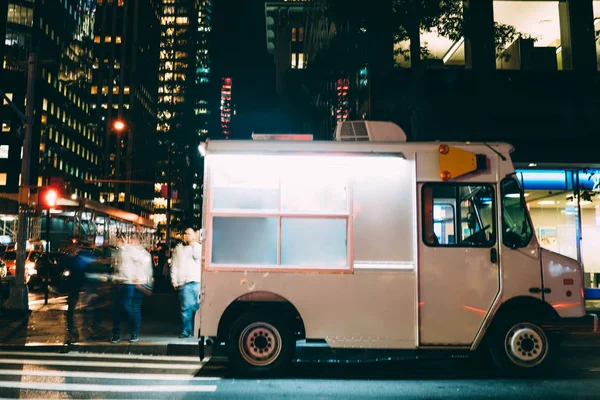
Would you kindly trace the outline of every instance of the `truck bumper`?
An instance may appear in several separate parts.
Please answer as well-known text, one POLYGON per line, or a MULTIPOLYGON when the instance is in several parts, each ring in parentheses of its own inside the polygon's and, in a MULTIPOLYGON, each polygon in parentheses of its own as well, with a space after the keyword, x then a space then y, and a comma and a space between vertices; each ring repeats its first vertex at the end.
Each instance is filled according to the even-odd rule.
POLYGON ((567 333, 594 333, 598 331, 598 318, 596 314, 586 314, 585 316, 576 318, 562 318, 556 321, 552 324, 556 330, 567 333))

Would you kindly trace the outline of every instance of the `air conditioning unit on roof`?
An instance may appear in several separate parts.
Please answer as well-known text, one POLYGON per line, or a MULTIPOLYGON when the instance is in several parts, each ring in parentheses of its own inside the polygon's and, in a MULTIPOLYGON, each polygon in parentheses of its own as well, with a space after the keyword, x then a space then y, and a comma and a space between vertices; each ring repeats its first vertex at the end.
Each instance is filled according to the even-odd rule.
POLYGON ((361 141, 384 142, 407 142, 407 137, 402 128, 392 122, 376 121, 344 121, 337 124, 334 135, 335 141, 361 141))

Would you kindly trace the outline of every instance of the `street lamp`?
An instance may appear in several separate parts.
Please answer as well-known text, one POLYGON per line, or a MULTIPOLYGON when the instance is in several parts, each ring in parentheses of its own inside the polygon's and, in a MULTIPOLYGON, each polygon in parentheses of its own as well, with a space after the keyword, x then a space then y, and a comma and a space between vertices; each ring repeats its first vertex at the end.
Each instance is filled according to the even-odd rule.
POLYGON ((113 125, 114 130, 120 133, 121 132, 126 128, 126 124, 122 121, 120 120, 116 120, 113 125))
MULTIPOLYGON (((116 174, 118 174, 118 179, 122 179, 121 172, 121 140, 118 135, 122 134, 128 128, 127 124, 121 119, 116 119, 113 123, 113 129, 116 135, 115 141, 116 143, 116 164, 115 166, 116 174)), ((118 201, 118 194, 120 190, 118 182, 115 186, 115 197, 118 201)))

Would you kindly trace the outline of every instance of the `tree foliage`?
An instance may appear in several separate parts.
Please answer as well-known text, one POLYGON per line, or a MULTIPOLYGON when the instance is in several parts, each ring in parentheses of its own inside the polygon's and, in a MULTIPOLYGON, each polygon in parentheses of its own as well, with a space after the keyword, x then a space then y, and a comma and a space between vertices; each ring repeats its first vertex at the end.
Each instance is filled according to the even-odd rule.
MULTIPOLYGON (((363 46, 367 43, 364 37, 369 25, 378 21, 374 17, 384 18, 391 17, 393 21, 393 38, 396 45, 409 40, 408 28, 416 16, 420 21, 420 32, 436 32, 441 36, 456 42, 468 34, 469 24, 464 15, 463 0, 399 0, 383 1, 375 0, 369 6, 372 11, 365 12, 364 2, 359 0, 327 0, 327 18, 336 25, 336 36, 329 42, 328 49, 340 53, 340 45, 345 48, 344 54, 338 54, 341 65, 349 65, 341 61, 345 59, 349 62, 364 55, 367 49, 363 46), (392 10, 387 11, 377 8, 378 3, 386 6, 391 3, 392 10), (418 1, 417 8, 419 15, 415 16, 415 1, 418 1), (348 57, 350 52, 353 57, 348 57)), ((506 47, 519 38, 537 39, 526 34, 517 31, 513 25, 494 22, 494 30, 495 52, 497 58, 508 59, 506 47)), ((399 46, 395 46, 397 54, 409 59, 409 50, 399 46)), ((426 42, 420 49, 422 58, 431 58, 426 42)))
MULTIPOLYGON (((469 21, 465 18, 462 0, 417 0, 420 4, 420 27, 422 32, 430 32, 435 31, 441 36, 456 42, 470 33, 477 34, 469 31, 469 21)), ((494 22, 495 58, 507 60, 509 56, 505 48, 519 38, 536 39, 526 34, 518 32, 515 27, 511 25, 494 22)), ((396 19, 394 37, 396 45, 410 39, 406 28, 413 17, 413 0, 394 0, 394 15, 396 19)), ((430 54, 425 43, 421 48, 422 58, 428 58, 430 54)), ((398 49, 397 54, 402 55, 407 59, 409 58, 408 51, 404 49, 398 49)))

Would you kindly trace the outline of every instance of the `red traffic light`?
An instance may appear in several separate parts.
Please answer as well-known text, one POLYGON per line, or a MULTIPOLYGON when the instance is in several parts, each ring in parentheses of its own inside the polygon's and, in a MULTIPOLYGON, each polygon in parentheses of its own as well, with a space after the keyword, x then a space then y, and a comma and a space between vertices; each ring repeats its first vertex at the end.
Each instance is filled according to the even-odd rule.
POLYGON ((58 193, 57 190, 51 188, 47 188, 41 192, 40 201, 41 205, 45 207, 46 208, 54 208, 57 204, 58 197, 58 193))

